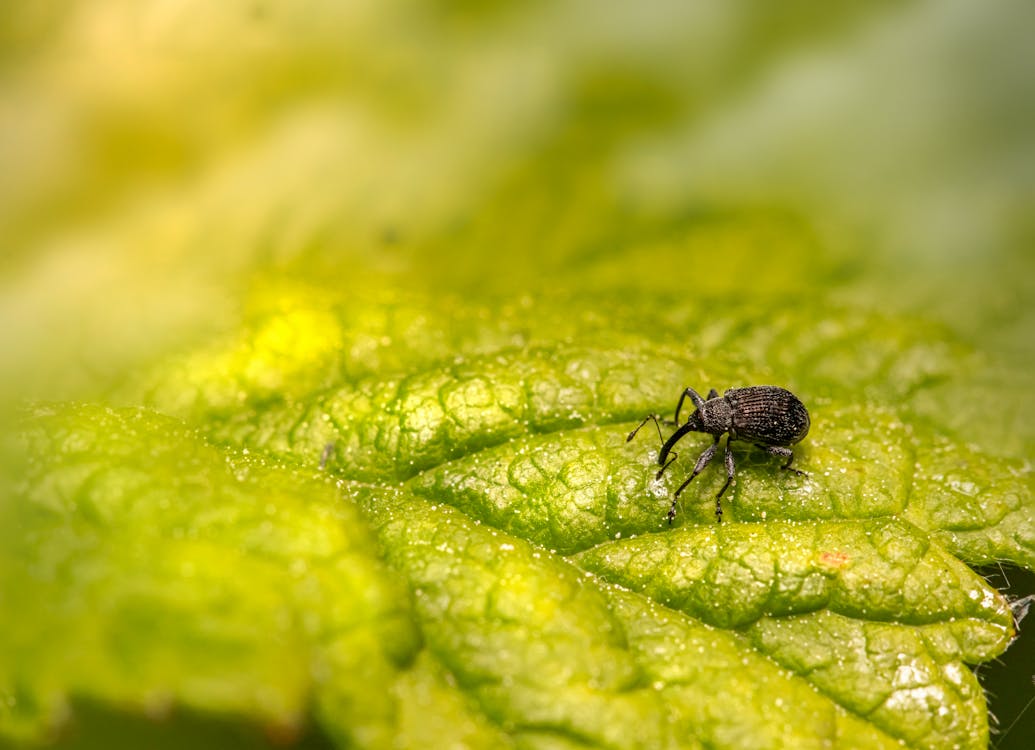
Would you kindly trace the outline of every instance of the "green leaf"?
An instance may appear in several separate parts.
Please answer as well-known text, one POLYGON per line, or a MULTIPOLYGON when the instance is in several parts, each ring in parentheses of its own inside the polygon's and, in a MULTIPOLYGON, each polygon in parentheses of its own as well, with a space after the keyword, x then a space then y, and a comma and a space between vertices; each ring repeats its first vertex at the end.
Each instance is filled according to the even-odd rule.
MULTIPOLYGON (((1032 564, 1030 477, 1022 466, 987 455, 928 421, 907 421, 909 395, 948 366, 906 319, 895 320, 901 343, 879 355, 846 346, 860 330, 850 313, 828 322, 827 347, 841 346, 840 365, 856 375, 846 383, 814 364, 810 348, 780 363, 812 410, 812 431, 795 452, 806 477, 783 472, 760 450, 736 448, 737 480, 723 499, 726 523, 715 525, 713 497, 725 478, 719 466, 705 471, 683 495, 674 526, 664 520, 672 493, 707 441, 687 438, 663 479, 654 479, 658 444, 651 424, 627 441, 637 416, 670 406, 682 383, 759 383, 771 350, 731 319, 701 352, 635 347, 633 329, 600 331, 595 320, 568 320, 573 337, 613 346, 576 346, 533 330, 519 347, 508 336, 520 313, 485 314, 456 301, 457 333, 475 353, 459 357, 411 348, 415 312, 374 315, 381 375, 345 367, 340 348, 372 334, 353 309, 319 294, 280 298, 282 314, 261 313, 245 333, 161 364, 124 390, 165 413, 67 405, 40 407, 25 422, 31 471, 3 526, 15 530, 1 589, 5 601, 29 601, 3 648, 10 709, 0 723, 7 737, 40 738, 59 729, 71 705, 91 701, 155 715, 171 708, 245 717, 278 734, 298 735, 313 723, 335 741, 373 747, 451 742, 538 747, 846 746, 983 747, 989 730, 984 695, 968 666, 998 657, 1016 634, 1007 601, 963 563, 1000 559, 1032 564), (903 411, 862 398, 895 371, 903 411)), ((670 315, 696 314, 670 305, 670 315)))
POLYGON ((808 676, 809 681, 840 704, 912 746, 937 746, 947 738, 974 737, 982 732, 985 719, 982 692, 976 680, 961 662, 975 663, 995 656, 1013 631, 1012 615, 1003 599, 981 579, 916 530, 897 522, 845 522, 738 524, 722 528, 685 529, 667 534, 663 542, 651 536, 605 543, 576 556, 581 565, 603 577, 710 624, 744 631, 757 649, 794 672, 808 676))
POLYGON ((32 417, 26 436, 32 460, 25 497, 5 507, 4 527, 8 535, 0 589, 9 616, 0 645, 9 710, 3 717, 4 734, 31 735, 56 730, 67 714, 67 699, 84 697, 159 716, 178 706, 199 711, 246 715, 278 734, 296 735, 316 710, 325 729, 336 736, 377 745, 397 710, 384 696, 393 689, 397 671, 412 660, 420 642, 410 619, 405 592, 383 567, 355 509, 339 502, 333 486, 272 467, 262 460, 228 455, 207 445, 181 423, 143 411, 114 411, 92 406, 41 407, 32 417))
POLYGON ((718 630, 618 588, 606 586, 574 565, 526 542, 478 524, 451 509, 399 495, 361 492, 362 501, 374 516, 391 565, 404 572, 414 590, 415 606, 432 652, 441 657, 490 718, 511 730, 519 741, 536 747, 547 739, 557 739, 559 746, 626 747, 782 746, 817 747, 832 741, 853 747, 893 747, 896 742, 809 688, 807 682, 762 657, 740 636, 718 630))
POLYGON ((993 701, 1030 696, 1030 675, 1007 601, 967 565, 1035 567, 1033 256, 1031 3, 748 3, 278 2, 145 4, 97 0, 87 3, 6 3, 0 22, 0 424, 0 720, 0 747, 648 748, 838 747, 985 748, 1000 716, 1002 748, 1033 733, 993 701), (694 479, 666 521, 673 494, 710 438, 691 434, 660 480, 654 424, 625 439, 649 412, 670 416, 681 391, 766 383, 788 386, 809 405, 813 430, 794 450, 805 477, 781 471, 773 456, 735 443, 736 476, 715 525, 715 496, 726 478, 719 461, 694 479), (1018 671, 1020 688, 974 678, 998 662, 1018 671))

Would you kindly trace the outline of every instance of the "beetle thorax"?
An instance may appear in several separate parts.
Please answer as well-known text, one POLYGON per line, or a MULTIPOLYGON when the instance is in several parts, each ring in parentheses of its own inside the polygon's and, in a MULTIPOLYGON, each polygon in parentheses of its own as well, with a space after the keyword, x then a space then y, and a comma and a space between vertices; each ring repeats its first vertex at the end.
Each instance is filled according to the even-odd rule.
POLYGON ((720 435, 732 429, 732 411, 731 407, 724 398, 714 398, 705 402, 697 415, 700 420, 700 431, 716 435, 720 435))

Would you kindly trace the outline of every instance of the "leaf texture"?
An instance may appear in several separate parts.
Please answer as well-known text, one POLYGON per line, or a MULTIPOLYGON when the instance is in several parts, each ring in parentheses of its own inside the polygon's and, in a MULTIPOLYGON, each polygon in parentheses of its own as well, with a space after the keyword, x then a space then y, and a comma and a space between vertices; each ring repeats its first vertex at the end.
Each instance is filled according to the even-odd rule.
MULTIPOLYGON (((261 383, 290 383, 306 358, 330 351, 296 338, 289 357, 272 356, 269 317, 252 337, 166 363, 125 394, 147 394, 152 411, 65 404, 41 406, 23 419, 23 440, 32 468, 4 526, 17 530, 2 581, 5 601, 30 600, 4 646, 11 709, 0 724, 6 736, 37 740, 58 730, 84 699, 162 716, 172 707, 250 717, 280 736, 301 736, 315 725, 333 741, 368 747, 454 742, 462 746, 615 747, 983 747, 989 727, 983 693, 969 667, 1000 655, 1016 633, 1007 601, 965 565, 990 559, 1030 561, 1030 479, 1024 470, 888 405, 850 399, 810 362, 786 363, 814 416, 810 436, 794 450, 807 477, 781 472, 772 456, 735 443, 736 481, 723 500, 726 523, 715 524, 713 496, 725 479, 721 466, 708 468, 682 496, 674 525, 664 519, 672 493, 708 440, 687 437, 675 464, 657 480, 657 436, 650 423, 628 440, 643 413, 669 409, 682 384, 751 383, 762 366, 734 335, 712 355, 569 345, 505 346, 464 358, 413 356, 416 369, 402 373, 407 354, 388 348, 386 375, 327 371, 283 393, 261 383), (199 357, 264 362, 247 376, 195 367, 199 357), (185 371, 195 374, 176 394, 169 374, 185 371), (247 385, 236 412, 224 396, 247 385)), ((349 338, 349 317, 323 302, 292 305, 284 327, 316 326, 332 342, 349 338)), ((467 337, 491 343, 508 324, 495 321, 467 337)), ((879 369, 903 371, 893 358, 879 369)))

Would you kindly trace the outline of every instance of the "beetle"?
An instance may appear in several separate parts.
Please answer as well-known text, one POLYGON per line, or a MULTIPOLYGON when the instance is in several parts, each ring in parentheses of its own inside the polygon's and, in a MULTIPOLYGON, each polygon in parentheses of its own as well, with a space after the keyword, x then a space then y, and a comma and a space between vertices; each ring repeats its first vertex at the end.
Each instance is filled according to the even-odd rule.
POLYGON ((627 436, 628 443, 648 421, 654 421, 662 441, 657 463, 662 466, 655 476, 659 479, 677 457, 672 448, 691 431, 711 434, 714 440, 698 458, 692 473, 675 492, 667 516, 670 526, 675 516, 678 497, 689 484, 713 459, 722 436, 728 433, 725 453, 726 481, 716 496, 716 520, 722 522, 721 497, 734 479, 734 461, 730 445, 735 440, 751 443, 774 455, 788 459, 780 468, 804 476, 808 475, 791 466, 794 456, 791 446, 802 440, 811 428, 808 411, 798 397, 785 388, 771 385, 730 388, 721 397, 713 387, 705 400, 692 388, 687 387, 679 398, 673 421, 664 423, 678 428, 667 440, 662 436, 659 415, 650 414, 627 436), (690 398, 696 408, 684 424, 679 425, 679 416, 686 398, 690 398))

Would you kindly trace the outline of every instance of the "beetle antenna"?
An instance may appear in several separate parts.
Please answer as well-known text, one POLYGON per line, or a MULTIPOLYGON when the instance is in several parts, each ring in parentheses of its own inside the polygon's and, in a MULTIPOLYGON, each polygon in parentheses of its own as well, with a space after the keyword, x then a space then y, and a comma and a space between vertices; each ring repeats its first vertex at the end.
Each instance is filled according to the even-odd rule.
POLYGON ((643 426, 649 421, 653 421, 657 429, 659 438, 663 444, 665 439, 664 439, 659 422, 659 417, 654 414, 648 414, 634 430, 630 432, 627 438, 627 442, 631 441, 643 426))

